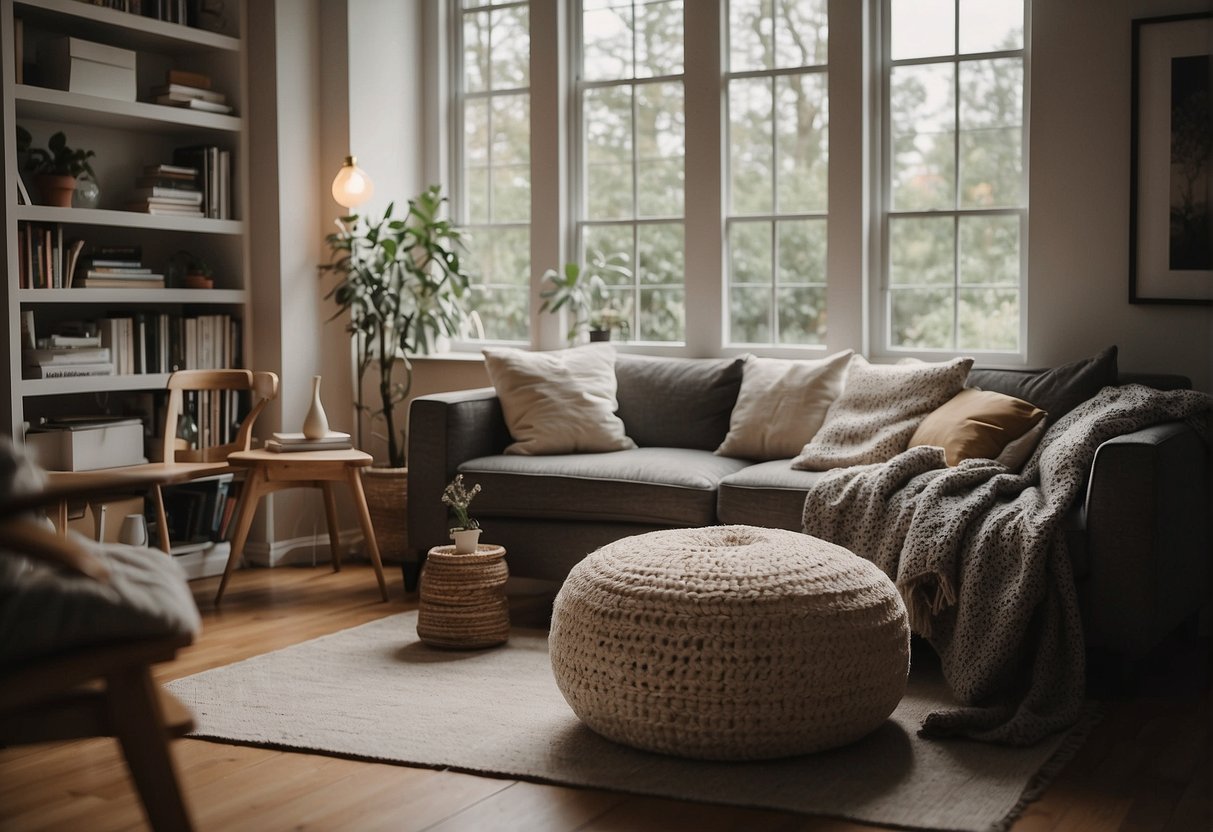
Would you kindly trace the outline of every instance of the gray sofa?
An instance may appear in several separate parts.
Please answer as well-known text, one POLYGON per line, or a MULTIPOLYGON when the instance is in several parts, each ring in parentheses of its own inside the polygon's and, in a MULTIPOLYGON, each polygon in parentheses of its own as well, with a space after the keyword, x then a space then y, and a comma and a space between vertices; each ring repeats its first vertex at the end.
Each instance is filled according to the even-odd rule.
MULTIPOLYGON (((459 472, 483 487, 472 512, 485 528, 484 540, 505 545, 511 574, 560 583, 575 563, 598 547, 621 537, 665 528, 744 523, 800 531, 805 493, 822 473, 791 470, 788 459, 756 463, 713 455, 725 435, 741 381, 742 359, 674 359, 619 355, 616 364, 620 417, 639 448, 609 453, 536 456, 503 455, 510 438, 493 388, 417 397, 410 409, 409 554, 415 565, 430 547, 449 543, 446 517, 440 499, 444 486, 459 472)), ((1067 531, 1089 647, 1131 657, 1143 655, 1208 601, 1210 476, 1209 454, 1200 436, 1188 425, 1175 421, 1117 437, 1101 446, 1094 461, 1085 501, 1071 510, 1067 531)), ((1174 375, 1116 376, 1114 348, 1110 364, 1084 365, 1067 376, 1063 404, 1054 389, 1052 406, 1070 408, 1108 383, 1132 381, 1166 389, 1189 386, 1188 380, 1174 375)), ((974 369, 969 384, 1028 398, 1046 386, 1040 371, 974 369)))

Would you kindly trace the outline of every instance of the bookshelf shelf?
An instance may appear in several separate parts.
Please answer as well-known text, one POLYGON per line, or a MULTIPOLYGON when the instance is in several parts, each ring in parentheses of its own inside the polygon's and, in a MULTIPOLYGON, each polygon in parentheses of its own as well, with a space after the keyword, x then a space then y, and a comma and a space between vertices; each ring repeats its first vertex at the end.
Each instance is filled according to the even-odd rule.
POLYGON ((64 208, 36 205, 20 205, 13 212, 17 220, 70 225, 87 225, 134 229, 142 229, 210 234, 239 235, 244 234, 244 223, 239 220, 223 220, 195 217, 181 217, 104 209, 64 208))
POLYGON ((14 95, 15 113, 18 118, 58 121, 116 129, 150 130, 165 134, 196 135, 200 129, 228 133, 239 133, 243 128, 242 119, 236 116, 211 113, 137 101, 130 102, 28 85, 16 85, 14 95))
POLYGON ((178 24, 161 21, 73 0, 16 0, 13 4, 16 16, 73 36, 96 40, 129 49, 158 51, 173 50, 186 52, 207 51, 223 51, 238 53, 242 44, 238 38, 178 24))
POLYGON ((78 393, 94 393, 128 391, 163 390, 168 380, 168 374, 150 373, 148 374, 81 377, 56 379, 25 379, 20 382, 22 395, 29 397, 51 396, 78 393))
POLYGON ((22 289, 18 291, 18 301, 22 303, 55 304, 75 304, 80 303, 133 305, 144 304, 196 304, 236 306, 243 306, 247 300, 247 293, 243 290, 205 289, 154 289, 150 290, 73 288, 75 289, 22 289))

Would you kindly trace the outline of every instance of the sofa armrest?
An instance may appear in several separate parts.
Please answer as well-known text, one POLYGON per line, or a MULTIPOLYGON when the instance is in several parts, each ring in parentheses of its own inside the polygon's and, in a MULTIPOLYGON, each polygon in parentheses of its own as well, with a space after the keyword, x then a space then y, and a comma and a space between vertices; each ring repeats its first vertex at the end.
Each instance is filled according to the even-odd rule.
POLYGON ((511 440, 493 387, 421 396, 412 401, 409 412, 408 460, 409 465, 408 534, 409 558, 417 562, 430 547, 449 543, 447 512, 440 499, 445 487, 454 477, 460 464, 472 458, 501 453, 511 440))
POLYGON ((1089 574, 1083 588, 1088 646, 1135 656, 1143 655, 1166 635, 1210 600, 1209 582, 1211 478, 1208 446, 1191 426, 1181 422, 1168 422, 1113 438, 1097 448, 1089 483, 1086 510, 1089 574))

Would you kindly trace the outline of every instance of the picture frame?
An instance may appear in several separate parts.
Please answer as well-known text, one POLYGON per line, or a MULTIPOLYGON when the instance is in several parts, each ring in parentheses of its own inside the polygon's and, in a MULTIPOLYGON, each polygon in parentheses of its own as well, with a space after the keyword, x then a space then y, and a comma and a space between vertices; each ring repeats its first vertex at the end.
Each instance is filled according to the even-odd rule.
POLYGON ((1204 12, 1132 20, 1132 82, 1129 301, 1135 304, 1213 304, 1213 138, 1209 129, 1213 51, 1213 13, 1204 12))

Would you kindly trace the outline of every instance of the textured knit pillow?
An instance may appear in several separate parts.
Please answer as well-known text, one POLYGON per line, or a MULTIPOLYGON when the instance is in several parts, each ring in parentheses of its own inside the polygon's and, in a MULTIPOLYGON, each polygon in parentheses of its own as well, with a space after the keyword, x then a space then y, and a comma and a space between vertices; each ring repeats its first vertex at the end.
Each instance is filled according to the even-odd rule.
POLYGON ((907 449, 909 440, 925 416, 948 401, 961 390, 973 362, 973 358, 957 358, 946 362, 888 365, 871 365, 861 356, 855 356, 851 362, 844 391, 831 407, 822 428, 793 461, 792 467, 801 470, 825 470, 886 461, 907 449))
POLYGON ((785 459, 795 456, 822 426, 830 406, 841 392, 852 351, 847 350, 820 360, 792 360, 749 356, 745 364, 739 393, 730 418, 729 431, 716 453, 723 456, 757 460, 785 459))
POLYGON ((960 391, 949 401, 929 414, 918 427, 909 441, 909 447, 928 445, 944 448, 948 466, 956 466, 963 460, 972 458, 997 459, 1007 445, 1025 435, 1046 416, 1044 411, 1025 401, 999 393, 968 388, 960 391))
POLYGON ((501 404, 505 421, 514 442, 505 449, 505 453, 534 455, 613 451, 634 448, 635 444, 625 433, 624 425, 617 415, 616 382, 614 367, 615 351, 608 345, 598 344, 543 353, 506 348, 483 349, 487 370, 501 404))

